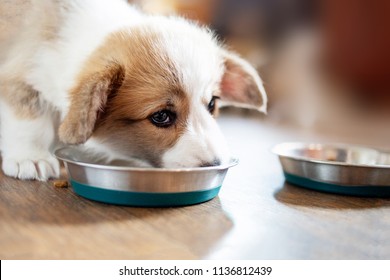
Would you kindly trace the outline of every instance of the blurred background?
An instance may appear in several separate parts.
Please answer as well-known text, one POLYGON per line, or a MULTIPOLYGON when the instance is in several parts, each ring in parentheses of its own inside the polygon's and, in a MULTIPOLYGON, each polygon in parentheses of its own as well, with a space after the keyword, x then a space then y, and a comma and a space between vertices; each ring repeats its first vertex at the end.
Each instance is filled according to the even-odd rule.
POLYGON ((360 132, 367 128, 371 133, 388 131, 390 116, 390 1, 384 0, 239 0, 133 0, 137 5, 147 12, 162 14, 178 14, 197 21, 212 28, 224 43, 247 59, 256 67, 262 78, 269 97, 269 112, 266 120, 312 129, 345 130, 360 132))

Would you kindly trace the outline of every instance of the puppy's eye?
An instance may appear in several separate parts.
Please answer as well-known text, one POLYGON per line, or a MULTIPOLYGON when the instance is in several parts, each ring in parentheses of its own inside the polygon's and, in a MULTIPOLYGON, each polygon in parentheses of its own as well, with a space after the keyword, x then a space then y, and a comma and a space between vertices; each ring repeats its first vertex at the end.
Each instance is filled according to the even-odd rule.
POLYGON ((151 115, 149 118, 152 123, 153 124, 158 127, 168 127, 172 125, 175 122, 176 118, 176 113, 173 112, 168 110, 161 110, 151 115))
POLYGON ((220 98, 221 97, 215 96, 213 96, 209 104, 208 105, 208 111, 212 114, 214 113, 216 105, 216 100, 220 98))

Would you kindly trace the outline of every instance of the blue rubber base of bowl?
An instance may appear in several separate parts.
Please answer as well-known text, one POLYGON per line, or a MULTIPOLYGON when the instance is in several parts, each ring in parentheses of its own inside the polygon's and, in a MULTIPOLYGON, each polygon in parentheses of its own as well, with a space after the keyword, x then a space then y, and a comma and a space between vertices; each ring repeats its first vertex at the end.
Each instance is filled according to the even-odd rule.
POLYGON ((287 181, 292 184, 314 190, 324 192, 354 196, 367 197, 390 197, 390 186, 347 186, 327 183, 321 182, 298 176, 287 173, 284 173, 286 180, 287 181))
POLYGON ((75 181, 71 180, 71 184, 75 192, 79 195, 88 199, 111 204, 132 206, 145 207, 166 207, 192 205, 205 202, 214 198, 219 193, 220 187, 217 187, 209 190, 174 193, 156 193, 134 192, 115 190, 111 190, 99 188, 79 183, 75 181))

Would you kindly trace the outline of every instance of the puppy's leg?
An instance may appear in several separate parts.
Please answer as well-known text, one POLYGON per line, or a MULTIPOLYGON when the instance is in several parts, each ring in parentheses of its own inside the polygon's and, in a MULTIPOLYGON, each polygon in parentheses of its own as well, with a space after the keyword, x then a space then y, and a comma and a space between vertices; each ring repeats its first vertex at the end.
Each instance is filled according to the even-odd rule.
POLYGON ((6 87, 1 87, 3 100, 0 100, 0 116, 1 124, 0 131, 2 140, 0 144, 0 148, 2 153, 2 169, 6 175, 21 179, 31 179, 46 180, 49 178, 59 176, 59 162, 50 154, 49 149, 52 144, 55 137, 53 120, 50 111, 44 103, 39 99, 39 94, 27 86, 22 84, 16 84, 6 87))

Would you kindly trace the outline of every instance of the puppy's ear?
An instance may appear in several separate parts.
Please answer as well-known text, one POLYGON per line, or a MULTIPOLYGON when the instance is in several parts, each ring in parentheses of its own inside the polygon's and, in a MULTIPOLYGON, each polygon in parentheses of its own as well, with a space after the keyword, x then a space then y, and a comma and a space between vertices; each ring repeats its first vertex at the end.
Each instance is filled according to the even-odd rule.
POLYGON ((107 101, 110 95, 114 95, 121 85, 124 77, 124 69, 120 66, 115 64, 105 67, 100 71, 83 75, 77 84, 70 93, 70 107, 68 112, 59 128, 59 137, 62 142, 68 144, 82 144, 90 137, 94 129, 99 113, 103 112, 107 101))
POLYGON ((267 97, 261 80, 257 72, 248 62, 231 52, 223 50, 223 55, 225 70, 221 83, 221 105, 223 106, 230 105, 247 108, 256 109, 262 112, 266 112, 267 104, 267 97))

